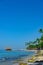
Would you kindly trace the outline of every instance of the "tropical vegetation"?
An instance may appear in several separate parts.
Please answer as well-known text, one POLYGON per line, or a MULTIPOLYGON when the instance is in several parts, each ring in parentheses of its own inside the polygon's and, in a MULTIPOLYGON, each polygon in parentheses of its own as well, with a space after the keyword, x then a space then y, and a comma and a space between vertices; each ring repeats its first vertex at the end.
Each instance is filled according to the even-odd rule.
POLYGON ((40 28, 39 33, 41 33, 41 37, 36 39, 35 41, 31 41, 26 43, 26 49, 36 49, 34 50, 39 49, 43 49, 43 29, 41 29, 40 28))

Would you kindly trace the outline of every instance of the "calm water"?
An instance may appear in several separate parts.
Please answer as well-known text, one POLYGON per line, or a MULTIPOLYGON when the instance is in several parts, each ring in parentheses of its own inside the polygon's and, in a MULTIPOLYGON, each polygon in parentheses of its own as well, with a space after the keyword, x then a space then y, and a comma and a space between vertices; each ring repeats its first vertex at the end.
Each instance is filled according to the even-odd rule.
POLYGON ((32 50, 32 52, 30 51, 10 51, 0 50, 0 62, 3 61, 9 61, 18 59, 24 57, 28 56, 30 57, 35 54, 34 53, 32 50))

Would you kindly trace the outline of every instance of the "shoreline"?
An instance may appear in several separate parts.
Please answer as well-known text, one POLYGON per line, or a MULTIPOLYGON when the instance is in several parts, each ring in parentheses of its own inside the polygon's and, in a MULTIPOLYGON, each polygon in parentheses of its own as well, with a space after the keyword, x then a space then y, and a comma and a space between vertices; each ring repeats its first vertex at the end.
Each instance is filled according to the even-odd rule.
MULTIPOLYGON (((36 53, 31 56, 22 57, 17 59, 17 60, 8 61, 2 62, 0 62, 0 65, 19 65, 20 62, 26 63, 25 62, 27 63, 28 60, 31 59, 32 56, 35 56, 36 53)), ((37 50, 23 50, 25 51, 29 51, 27 52, 32 51, 33 53, 33 51, 37 52, 37 50)), ((42 49, 41 52, 43 51, 42 49)), ((13 51, 14 51, 14 50, 13 49, 13 51)), ((16 51, 16 50, 15 49, 15 51, 16 51)), ((21 51, 21 50, 20 49, 20 51, 21 51)))

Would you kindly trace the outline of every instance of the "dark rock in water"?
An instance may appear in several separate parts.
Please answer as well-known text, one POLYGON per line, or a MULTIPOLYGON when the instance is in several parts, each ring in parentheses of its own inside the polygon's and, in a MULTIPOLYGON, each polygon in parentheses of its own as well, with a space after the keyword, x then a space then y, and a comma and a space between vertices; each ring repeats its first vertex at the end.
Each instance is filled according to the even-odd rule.
POLYGON ((8 51, 12 51, 12 49, 11 48, 7 48, 4 50, 8 51))
POLYGON ((43 65, 43 60, 39 61, 34 62, 39 64, 36 65, 43 65))

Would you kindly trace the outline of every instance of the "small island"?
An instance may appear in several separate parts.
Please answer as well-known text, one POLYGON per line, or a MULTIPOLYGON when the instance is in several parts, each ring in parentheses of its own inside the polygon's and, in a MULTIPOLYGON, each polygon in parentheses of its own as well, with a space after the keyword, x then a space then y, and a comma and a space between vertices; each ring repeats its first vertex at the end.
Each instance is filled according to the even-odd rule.
POLYGON ((7 48, 4 50, 8 51, 12 51, 12 49, 11 48, 7 48))

